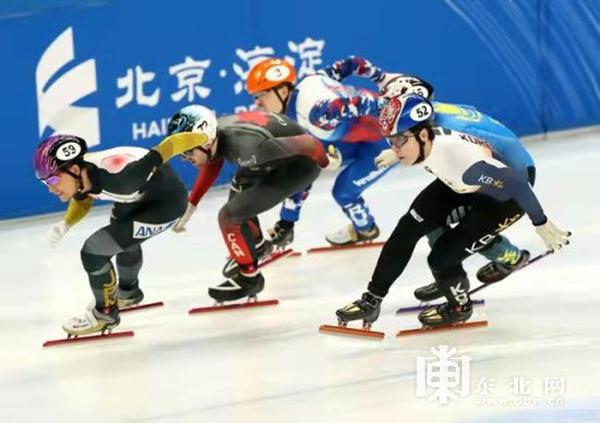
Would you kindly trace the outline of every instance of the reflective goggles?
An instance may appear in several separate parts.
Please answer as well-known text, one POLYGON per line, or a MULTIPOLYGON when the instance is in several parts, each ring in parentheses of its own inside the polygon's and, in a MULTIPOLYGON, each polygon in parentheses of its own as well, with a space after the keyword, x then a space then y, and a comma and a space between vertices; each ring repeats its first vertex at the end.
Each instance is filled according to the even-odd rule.
POLYGON ((272 89, 267 89, 269 90, 262 91, 257 93, 253 95, 252 96, 254 100, 259 100, 266 96, 268 92, 272 91, 272 89))
POLYGON ((210 148, 206 149, 199 146, 197 146, 193 148, 182 153, 180 154, 182 155, 184 159, 189 160, 193 158, 193 152, 196 148, 202 152, 210 158, 210 148))
POLYGON ((55 174, 54 174, 44 179, 40 179, 40 181, 44 184, 48 186, 53 186, 57 184, 60 180, 60 172, 55 174))
POLYGON ((186 151, 180 154, 186 159, 190 159, 192 158, 194 149, 191 149, 186 151))
POLYGON ((389 137, 386 137, 386 140, 390 146, 394 147, 399 149, 400 148, 408 142, 410 138, 414 138, 415 136, 414 134, 406 135, 401 134, 397 134, 389 137))

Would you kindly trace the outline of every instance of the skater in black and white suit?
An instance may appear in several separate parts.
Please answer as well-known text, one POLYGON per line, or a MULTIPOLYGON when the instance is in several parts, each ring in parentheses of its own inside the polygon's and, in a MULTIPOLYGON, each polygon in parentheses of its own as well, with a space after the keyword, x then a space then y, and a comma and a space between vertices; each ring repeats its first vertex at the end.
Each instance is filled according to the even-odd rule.
POLYGON ((119 324, 119 308, 139 303, 144 297, 139 287, 138 274, 142 265, 141 243, 173 226, 185 211, 187 191, 183 183, 166 162, 172 157, 207 140, 206 134, 182 134, 175 137, 170 137, 151 150, 134 147, 120 147, 98 152, 88 152, 85 140, 74 135, 55 135, 43 141, 36 150, 34 161, 36 176, 47 185, 50 192, 70 204, 62 220, 51 228, 50 241, 53 246, 79 221, 87 214, 95 200, 114 201, 109 224, 98 230, 86 240, 81 251, 81 260, 88 277, 95 299, 94 304, 80 317, 73 318, 63 325, 63 329, 71 335, 83 335, 103 331, 119 324), (111 260, 115 255, 118 278, 111 260))
POLYGON ((535 168, 514 168, 483 139, 432 125, 434 112, 429 100, 414 94, 393 97, 381 111, 380 124, 399 161, 407 165, 419 165, 438 178, 417 196, 384 245, 366 292, 361 299, 337 311, 338 318, 343 322, 362 319, 372 323, 379 316, 380 304, 391 286, 404 270, 419 239, 444 223, 453 210, 462 206, 468 211, 455 227, 448 230, 436 241, 428 257, 428 263, 438 287, 448 302, 438 307, 431 307, 420 313, 419 320, 427 327, 467 321, 472 313, 472 304, 468 294, 469 282, 462 265, 464 259, 486 247, 497 235, 527 214, 549 250, 555 250, 568 243, 569 232, 559 230, 546 216, 531 187, 535 177, 535 168))

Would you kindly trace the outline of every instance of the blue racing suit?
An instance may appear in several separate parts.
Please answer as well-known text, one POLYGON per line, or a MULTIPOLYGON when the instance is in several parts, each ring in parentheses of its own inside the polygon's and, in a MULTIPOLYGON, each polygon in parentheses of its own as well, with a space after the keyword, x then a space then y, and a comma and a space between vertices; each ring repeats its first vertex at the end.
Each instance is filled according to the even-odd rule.
MULTIPOLYGON (((341 152, 344 168, 336 178, 332 193, 335 200, 352 222, 357 231, 366 231, 372 229, 375 222, 361 194, 366 189, 384 176, 391 168, 379 169, 374 164, 375 157, 388 147, 380 132, 378 121, 377 94, 368 90, 341 84, 340 81, 352 75, 369 78, 376 82, 383 77, 382 71, 364 59, 351 57, 305 77, 296 85, 289 98, 286 112, 289 117, 295 120, 311 134, 321 140, 327 149, 331 143, 341 152)), ((281 220, 293 222, 298 220, 302 203, 309 192, 305 191, 296 194, 284 202, 280 215, 281 220)))

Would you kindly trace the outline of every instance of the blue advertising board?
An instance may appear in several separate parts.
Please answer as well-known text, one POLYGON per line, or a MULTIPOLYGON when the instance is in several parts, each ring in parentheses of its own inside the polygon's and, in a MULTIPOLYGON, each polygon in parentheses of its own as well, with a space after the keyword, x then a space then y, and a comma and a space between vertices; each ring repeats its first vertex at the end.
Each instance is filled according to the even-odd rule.
MULTIPOLYGON (((11 13, 0 17, 0 53, 4 60, 0 72, 0 111, 3 125, 4 173, 0 187, 0 219, 57 211, 65 207, 36 180, 32 168, 32 152, 41 139, 53 133, 72 133, 84 137, 94 150, 123 145, 151 147, 164 137, 169 116, 189 103, 201 103, 224 115, 248 108, 253 101, 244 90, 244 77, 251 66, 265 57, 278 56, 293 62, 301 76, 335 60, 352 55, 363 56, 387 71, 408 73, 423 77, 436 87, 436 100, 470 104, 502 121, 520 135, 597 124, 600 120, 598 29, 600 2, 592 0, 552 0, 508 1, 502 0, 390 1, 363 5, 322 1, 283 2, 272 0, 205 2, 183 0, 175 2, 117 1, 62 2, 61 7, 41 8, 43 2, 29 1, 27 5, 34 9, 40 4, 39 13, 11 13)), ((196 169, 175 159, 175 168, 189 186, 195 178, 196 169)), ((233 171, 228 167, 218 182, 225 183, 233 171)), ((368 86, 369 81, 351 80, 353 84, 368 86)))

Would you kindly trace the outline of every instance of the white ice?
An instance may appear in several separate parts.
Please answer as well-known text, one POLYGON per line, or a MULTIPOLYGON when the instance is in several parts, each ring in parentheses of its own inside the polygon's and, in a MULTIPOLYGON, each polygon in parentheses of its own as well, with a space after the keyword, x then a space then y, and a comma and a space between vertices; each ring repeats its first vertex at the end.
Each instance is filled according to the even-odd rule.
MULTIPOLYGON (((59 215, 0 224, 1 279, 0 312, 0 422, 297 422, 313 421, 336 422, 372 421, 383 422, 600 422, 600 263, 598 259, 600 158, 599 132, 589 133, 527 144, 537 161, 538 178, 535 190, 552 222, 574 233, 571 245, 481 293, 488 305, 479 309, 473 319, 488 319, 489 327, 396 339, 395 331, 418 326, 415 314, 399 318, 393 313, 398 306, 416 305, 411 291, 432 279, 425 262, 429 247, 422 240, 404 274, 395 283, 374 329, 387 333, 382 342, 318 334, 318 325, 335 322, 334 310, 357 298, 364 291, 378 257, 378 248, 326 253, 281 261, 264 270, 267 285, 261 299, 279 298, 280 306, 210 315, 187 315, 189 307, 211 304, 206 288, 221 281, 220 271, 226 254, 215 216, 225 200, 226 190, 215 190, 202 201, 185 234, 165 233, 145 244, 141 283, 148 301, 163 300, 165 308, 124 315, 120 328, 135 330, 134 338, 42 349, 44 340, 62 338, 61 323, 82 312, 92 297, 78 255, 84 239, 108 220, 109 208, 100 208, 69 232, 57 249, 49 250, 45 236, 50 225, 59 215), (456 349, 456 356, 470 357, 470 393, 444 406, 428 398, 436 392, 431 386, 425 396, 417 397, 417 356, 432 357, 430 348, 441 345, 456 349), (562 378, 564 393, 544 393, 544 378, 562 378), (509 390, 514 377, 525 377, 527 391, 518 399, 509 390), (481 391, 484 379, 492 385, 487 396, 481 391)), ((389 234, 416 194, 431 178, 420 168, 396 168, 365 195, 385 235, 389 234)), ((324 233, 347 223, 330 196, 333 175, 323 175, 305 204, 295 246, 299 250, 324 244, 324 233)), ((537 254, 544 249, 527 217, 506 232, 513 241, 537 254)), ((485 260, 474 256, 465 262, 471 276, 485 260)), ((275 221, 278 213, 274 209, 261 217, 264 229, 275 221)))

